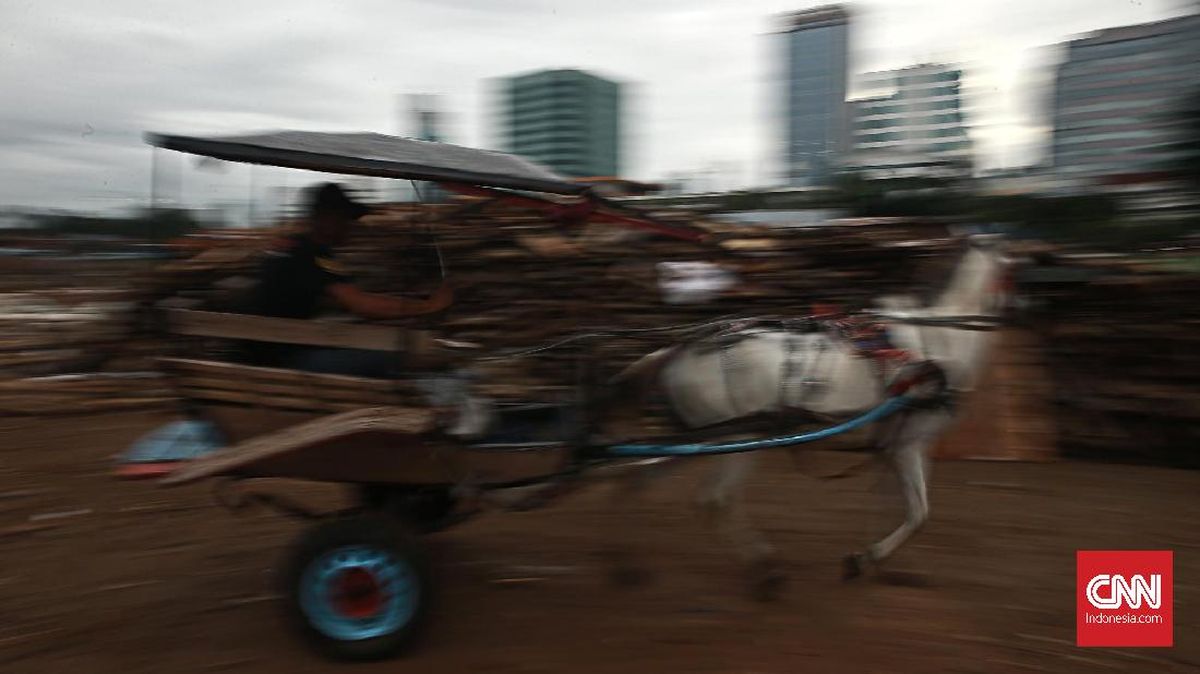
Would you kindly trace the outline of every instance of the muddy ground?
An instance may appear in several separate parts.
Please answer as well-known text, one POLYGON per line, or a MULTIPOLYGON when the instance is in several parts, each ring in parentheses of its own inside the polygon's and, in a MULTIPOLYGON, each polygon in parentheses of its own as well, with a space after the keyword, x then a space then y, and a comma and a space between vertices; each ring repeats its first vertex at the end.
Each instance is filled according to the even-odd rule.
MULTIPOLYGON (((666 480, 633 521, 612 515, 602 488, 537 512, 490 515, 426 539, 439 569, 441 591, 430 628, 417 650, 405 659, 354 667, 359 672, 959 672, 1196 671, 1200 664, 1200 472, 1077 463, 939 462, 932 477, 932 522, 881 574, 847 584, 839 581, 839 558, 895 523, 900 505, 876 472, 837 482, 817 482, 798 472, 787 454, 765 457, 749 490, 752 515, 778 546, 792 580, 779 601, 763 604, 749 599, 740 568, 722 542, 706 531, 690 505, 696 469, 666 480), (1173 549, 1175 553, 1175 649, 1101 650, 1074 647, 1074 554, 1077 549, 1173 549), (610 540, 632 536, 644 542, 651 579, 642 587, 617 587, 608 580, 602 553, 610 540)), ((163 417, 134 415, 0 420, 0 671, 87 674, 146 672, 330 672, 344 667, 319 660, 294 639, 280 621, 272 574, 286 545, 304 525, 269 512, 232 515, 214 505, 206 485, 170 490, 108 479, 111 456, 163 417)), ((811 453, 801 466, 805 472, 830 472, 856 460, 851 454, 811 453)))

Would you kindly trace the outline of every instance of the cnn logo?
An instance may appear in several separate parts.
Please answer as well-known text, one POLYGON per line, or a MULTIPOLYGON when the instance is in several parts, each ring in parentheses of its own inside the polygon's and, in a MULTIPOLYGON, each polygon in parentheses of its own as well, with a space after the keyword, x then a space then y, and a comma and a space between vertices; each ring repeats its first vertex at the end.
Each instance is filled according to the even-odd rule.
POLYGON ((1135 551, 1125 550, 1082 550, 1076 552, 1076 644, 1087 647, 1169 647, 1173 645, 1173 553, 1168 550, 1135 551))
POLYGON ((1144 600, 1147 606, 1152 609, 1160 609, 1162 604, 1162 574, 1150 574, 1149 581, 1142 574, 1135 574, 1127 580, 1125 576, 1118 574, 1098 574, 1091 578, 1086 587, 1086 597, 1089 603, 1096 608, 1109 610, 1122 608, 1123 605, 1131 609, 1141 609, 1144 600))

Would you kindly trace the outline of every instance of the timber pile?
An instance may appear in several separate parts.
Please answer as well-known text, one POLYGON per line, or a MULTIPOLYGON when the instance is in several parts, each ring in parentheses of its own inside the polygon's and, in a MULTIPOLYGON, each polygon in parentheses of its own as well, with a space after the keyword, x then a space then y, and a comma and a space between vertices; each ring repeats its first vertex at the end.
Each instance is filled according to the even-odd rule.
POLYGON ((139 410, 170 404, 177 400, 176 391, 165 377, 154 374, 93 373, 88 374, 22 378, 0 381, 0 415, 52 415, 109 412, 128 410, 139 410))
MULTIPOLYGON (((605 225, 565 233, 532 214, 512 208, 492 206, 468 216, 418 213, 398 207, 368 218, 366 230, 355 239, 341 257, 364 285, 379 290, 430 288, 439 276, 435 240, 456 293, 455 305, 432 324, 443 337, 481 345, 480 354, 537 347, 576 333, 653 328, 694 323, 732 315, 807 315, 813 303, 831 303, 853 308, 867 305, 874 296, 906 291, 938 275, 930 263, 948 262, 954 255, 941 227, 930 228, 917 237, 907 228, 856 224, 800 230, 783 230, 687 221, 714 234, 713 243, 702 245, 605 225), (658 286, 658 262, 706 261, 735 274, 739 284, 710 301, 698 304, 668 304, 658 286)), ((561 348, 515 364, 484 366, 485 378, 515 393, 528 385, 566 384, 575 373, 563 365, 579 352, 561 348)), ((674 338, 670 334, 642 335, 637 338, 603 339, 580 343, 604 367, 620 367, 674 338)))
POLYGON ((0 372, 10 375, 34 375, 91 369, 98 350, 110 348, 126 339, 127 331, 119 318, 126 306, 119 294, 108 291, 47 291, 0 294, 0 372))
POLYGON ((1049 308, 1042 329, 1048 350, 1047 359, 1053 375, 1060 448, 1069 455, 1098 458, 1136 458, 1161 463, 1200 466, 1200 453, 1196 449, 1200 436, 1200 308, 1195 300, 1200 292, 1200 276, 1150 272, 1130 265, 1115 266, 1101 276, 1060 294, 1049 308))
MULTIPOLYGON (((409 326, 433 330, 439 336, 480 346, 453 356, 469 366, 474 356, 541 346, 579 332, 653 328, 694 323, 730 315, 807 314, 814 303, 835 303, 851 309, 866 305, 874 295, 908 291, 941 275, 935 264, 951 261, 953 245, 939 226, 914 231, 908 227, 856 223, 802 230, 780 230, 702 222, 688 216, 672 216, 715 234, 706 246, 611 226, 593 226, 564 232, 534 212, 490 203, 468 213, 453 207, 385 206, 368 218, 340 257, 359 283, 370 290, 423 295, 438 284, 442 265, 457 294, 454 306, 443 315, 407 321, 409 326), (667 261, 706 261, 735 274, 740 283, 710 301, 697 304, 667 304, 659 287, 657 263, 667 261)), ((102 363, 108 370, 153 370, 153 356, 180 355, 179 346, 156 341, 153 329, 129 332, 136 306, 168 299, 192 308, 237 312, 266 241, 290 226, 284 222, 281 227, 203 241, 200 254, 161 265, 126 281, 130 291, 124 313, 80 324, 80 330, 17 330, 1 334, 3 354, 49 354, 77 346, 84 354, 102 351, 124 337, 124 359, 102 363)), ((475 364, 486 392, 502 398, 536 399, 573 384, 578 371, 569 366, 581 353, 574 348, 561 348, 530 358, 475 364)), ((579 342, 579 348, 606 374, 674 338, 669 334, 579 342)), ((45 389, 57 383, 44 380, 32 408, 10 400, 24 395, 16 384, 0 392, 0 408, 33 410, 51 407, 45 389)), ((87 368, 61 355, 38 372, 77 372, 87 368)), ((209 340, 186 356, 218 359, 231 353, 209 340)), ((31 373, 1 361, 0 372, 12 377, 31 373)), ((65 394, 85 397, 93 391, 75 390, 58 381, 65 394)), ((358 400, 330 400, 331 412, 358 400)), ((259 397, 281 383, 264 380, 259 397)), ((212 389, 236 394, 238 388, 212 385, 212 389)), ((208 385, 221 378, 210 373, 208 385)), ((116 400, 130 396, 107 393, 116 400)))

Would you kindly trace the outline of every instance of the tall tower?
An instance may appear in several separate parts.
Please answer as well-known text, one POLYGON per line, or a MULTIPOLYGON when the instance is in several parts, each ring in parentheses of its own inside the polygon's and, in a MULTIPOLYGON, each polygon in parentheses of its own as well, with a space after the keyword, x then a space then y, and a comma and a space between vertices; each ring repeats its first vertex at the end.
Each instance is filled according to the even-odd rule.
POLYGON ((784 119, 785 126, 783 155, 787 184, 794 186, 820 185, 826 181, 832 164, 849 146, 846 102, 847 82, 849 13, 843 5, 829 5, 785 15, 782 31, 785 46, 784 119))
MULTIPOLYGON (((433 94, 408 94, 403 98, 400 136, 432 142, 445 142, 444 119, 440 97, 433 94)), ((403 185, 407 201, 420 201, 434 203, 443 201, 446 195, 433 183, 422 181, 417 181, 403 185)))
POLYGON ((500 83, 500 136, 505 150, 540 163, 563 175, 575 177, 618 176, 620 168, 621 84, 578 70, 564 69, 541 71, 505 78, 500 83))
POLYGON ((439 97, 431 94, 408 94, 407 99, 406 114, 407 118, 405 126, 408 136, 416 139, 437 142, 444 142, 443 122, 439 97))

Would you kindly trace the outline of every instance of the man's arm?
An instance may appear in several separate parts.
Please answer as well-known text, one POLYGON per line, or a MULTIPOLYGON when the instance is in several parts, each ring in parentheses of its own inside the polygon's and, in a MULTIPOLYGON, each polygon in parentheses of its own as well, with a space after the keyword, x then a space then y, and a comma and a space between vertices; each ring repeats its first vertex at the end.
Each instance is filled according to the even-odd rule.
POLYGON ((420 300, 394 297, 367 292, 350 283, 334 283, 328 287, 328 293, 343 309, 363 318, 381 320, 428 314, 440 311, 449 306, 453 300, 453 294, 449 286, 441 285, 428 299, 420 300))

